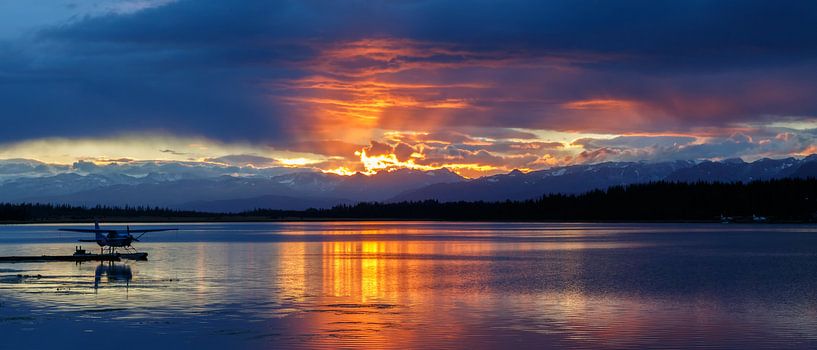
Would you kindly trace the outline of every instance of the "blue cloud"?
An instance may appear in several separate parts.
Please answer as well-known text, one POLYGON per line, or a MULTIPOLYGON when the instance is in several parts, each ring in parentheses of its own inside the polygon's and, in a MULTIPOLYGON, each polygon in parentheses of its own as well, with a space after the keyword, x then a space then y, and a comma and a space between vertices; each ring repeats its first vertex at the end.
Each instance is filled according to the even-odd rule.
MULTIPOLYGON (((0 117, 6 127, 0 129, 0 140, 7 141, 46 136, 93 136, 116 132, 156 130, 180 134, 201 135, 223 140, 244 140, 276 144, 290 143, 313 121, 301 111, 280 101, 277 94, 288 94, 267 86, 271 82, 308 76, 305 64, 320 55, 321 49, 341 42, 376 37, 405 39, 441 45, 465 53, 399 58, 400 62, 455 64, 479 57, 515 57, 529 63, 562 57, 577 71, 568 73, 546 70, 533 74, 519 67, 507 66, 477 70, 459 69, 438 73, 459 81, 490 80, 499 87, 466 97, 478 109, 452 113, 448 119, 431 116, 457 126, 551 128, 556 129, 637 127, 615 121, 601 123, 585 114, 565 115, 558 107, 561 103, 602 96, 624 100, 640 100, 651 123, 640 122, 642 130, 653 131, 687 129, 697 126, 764 120, 780 115, 817 116, 817 30, 817 3, 808 1, 777 3, 765 1, 468 1, 393 1, 374 4, 368 1, 247 1, 239 3, 209 0, 185 0, 130 13, 113 13, 83 17, 46 27, 34 35, 0 45, 0 117)), ((385 127, 396 121, 384 118, 385 127)))

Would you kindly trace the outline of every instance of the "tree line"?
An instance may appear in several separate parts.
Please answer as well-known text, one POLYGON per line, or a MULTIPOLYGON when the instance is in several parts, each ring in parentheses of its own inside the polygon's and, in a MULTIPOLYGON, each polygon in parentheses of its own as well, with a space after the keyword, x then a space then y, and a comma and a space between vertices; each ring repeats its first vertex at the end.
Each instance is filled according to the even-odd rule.
POLYGON ((350 205, 340 205, 327 209, 285 210, 260 209, 231 214, 195 212, 153 207, 112 207, 106 206, 84 207, 44 204, 0 204, 0 221, 28 222, 62 220, 67 221, 78 220, 129 218, 230 221, 255 220, 379 219, 432 220, 461 220, 604 221, 714 221, 726 216, 749 221, 753 215, 768 217, 770 221, 817 221, 817 179, 805 179, 782 179, 737 183, 702 182, 692 183, 658 182, 611 187, 604 190, 595 190, 580 194, 548 194, 532 200, 492 202, 441 202, 433 200, 392 203, 367 202, 350 205))
POLYGON ((477 220, 542 220, 565 221, 573 220, 648 221, 701 221, 720 220, 722 215, 740 220, 751 219, 753 215, 764 216, 776 221, 811 221, 817 218, 817 179, 780 179, 745 183, 717 183, 701 182, 693 183, 657 182, 611 187, 605 190, 595 190, 580 194, 548 194, 535 199, 520 201, 482 202, 440 202, 433 200, 392 203, 364 203, 336 206, 329 209, 311 209, 303 212, 259 210, 250 213, 257 216, 284 217, 386 219, 477 220))
POLYGON ((141 206, 127 206, 121 207, 100 205, 91 207, 56 204, 24 203, 20 204, 10 203, 1 203, 0 208, 0 221, 11 222, 63 221, 74 221, 99 219, 132 218, 202 218, 215 216, 215 214, 190 211, 175 210, 166 208, 141 206))

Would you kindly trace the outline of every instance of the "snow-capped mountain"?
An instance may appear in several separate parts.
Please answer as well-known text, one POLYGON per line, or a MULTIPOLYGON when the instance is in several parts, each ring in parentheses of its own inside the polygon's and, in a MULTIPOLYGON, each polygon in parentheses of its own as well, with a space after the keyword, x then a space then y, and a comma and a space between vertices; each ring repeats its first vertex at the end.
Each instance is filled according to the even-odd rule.
POLYGON ((141 205, 203 210, 238 211, 259 208, 290 209, 302 209, 363 201, 382 201, 406 191, 437 183, 465 181, 462 177, 448 170, 423 171, 403 169, 369 176, 360 174, 345 176, 315 172, 298 172, 272 176, 255 175, 248 176, 223 175, 212 177, 197 177, 171 172, 153 173, 143 176, 135 176, 105 172, 83 175, 75 173, 64 173, 53 176, 23 177, 0 183, 0 202, 24 202, 63 203, 79 205, 141 205))
POLYGON ((739 159, 731 159, 718 162, 708 161, 701 162, 683 161, 650 163, 642 162, 611 162, 589 165, 579 165, 555 168, 527 173, 516 171, 506 174, 485 177, 465 182, 450 184, 436 184, 403 193, 391 199, 393 201, 436 199, 443 201, 491 201, 528 199, 551 193, 580 193, 595 189, 602 189, 612 186, 658 181, 694 182, 699 181, 744 182, 759 180, 792 177, 817 177, 817 156, 810 156, 803 159, 788 158, 784 159, 762 159, 749 163, 739 159))
POLYGON ((716 162, 709 161, 637 162, 616 162, 558 167, 526 173, 520 171, 468 180, 446 169, 427 171, 405 169, 368 176, 361 174, 346 176, 311 171, 279 169, 253 169, 225 166, 205 167, 196 164, 172 163, 150 163, 97 168, 92 164, 75 164, 70 170, 34 161, 18 160, 0 161, 0 173, 11 176, 0 182, 0 202, 35 202, 83 205, 142 205, 213 211, 239 211, 259 208, 282 209, 305 209, 311 207, 326 207, 363 201, 394 201, 436 199, 443 201, 489 201, 529 199, 550 193, 578 193, 611 186, 658 181, 746 181, 792 177, 817 177, 817 155, 801 159, 763 159, 752 162, 732 159, 716 162))

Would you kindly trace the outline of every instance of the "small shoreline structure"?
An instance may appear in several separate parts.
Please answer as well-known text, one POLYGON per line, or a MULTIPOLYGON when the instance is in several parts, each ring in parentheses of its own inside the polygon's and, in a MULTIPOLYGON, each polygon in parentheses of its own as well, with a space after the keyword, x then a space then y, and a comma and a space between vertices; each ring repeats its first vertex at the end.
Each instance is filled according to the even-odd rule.
POLYGON ((90 253, 80 246, 75 246, 75 252, 71 255, 62 255, 50 256, 46 255, 36 256, 0 256, 0 263, 52 262, 73 262, 78 263, 91 261, 110 262, 116 262, 125 259, 129 260, 146 261, 149 253, 136 251, 132 246, 132 242, 139 242, 139 238, 149 232, 177 231, 177 228, 146 229, 136 230, 131 230, 129 224, 125 230, 105 229, 100 228, 99 221, 95 220, 93 229, 67 228, 60 228, 59 231, 63 231, 85 233, 93 233, 96 239, 80 239, 79 242, 95 242, 100 248, 100 253, 96 254, 90 253), (125 251, 123 254, 116 250, 121 249, 125 251), (140 234, 134 237, 134 233, 140 234), (105 252, 107 246, 107 254, 105 252))
POLYGON ((94 261, 107 262, 117 262, 124 259, 131 260, 146 261, 148 255, 146 252, 126 253, 95 254, 89 253, 80 247, 75 247, 75 252, 71 255, 60 255, 50 256, 46 255, 36 256, 0 256, 0 263, 21 263, 44 262, 73 262, 77 263, 94 261))

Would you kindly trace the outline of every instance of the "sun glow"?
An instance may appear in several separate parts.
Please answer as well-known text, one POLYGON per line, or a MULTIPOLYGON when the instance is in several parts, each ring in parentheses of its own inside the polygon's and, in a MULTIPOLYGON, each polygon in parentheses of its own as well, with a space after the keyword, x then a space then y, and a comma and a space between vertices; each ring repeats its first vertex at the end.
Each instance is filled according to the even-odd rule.
POLYGON ((464 177, 472 177, 476 174, 497 170, 497 166, 469 163, 451 163, 427 165, 416 163, 418 154, 412 154, 410 158, 404 161, 399 160, 396 154, 392 154, 368 155, 365 149, 354 153, 360 157, 361 163, 365 170, 359 172, 366 175, 372 175, 382 171, 392 172, 401 169, 409 169, 427 171, 445 169, 450 170, 464 177))
POLYGON ((365 149, 354 153, 358 155, 362 164, 365 169, 362 173, 369 175, 374 174, 381 170, 392 171, 400 168, 404 168, 420 170, 435 170, 441 168, 431 166, 416 164, 414 158, 410 158, 405 161, 400 161, 395 154, 368 155, 365 149))
POLYGON ((350 169, 349 168, 344 166, 341 166, 336 168, 330 169, 325 169, 321 170, 321 172, 345 176, 350 176, 355 174, 359 172, 358 171, 350 169))
POLYGON ((279 162, 284 166, 289 167, 300 167, 308 165, 315 164, 321 162, 321 160, 312 159, 306 158, 281 158, 275 159, 279 162))

